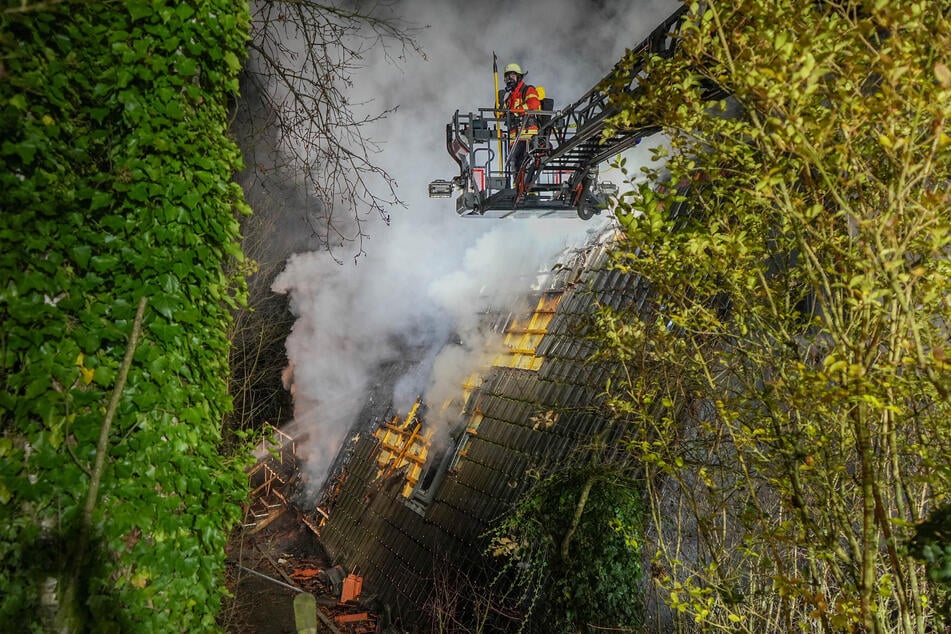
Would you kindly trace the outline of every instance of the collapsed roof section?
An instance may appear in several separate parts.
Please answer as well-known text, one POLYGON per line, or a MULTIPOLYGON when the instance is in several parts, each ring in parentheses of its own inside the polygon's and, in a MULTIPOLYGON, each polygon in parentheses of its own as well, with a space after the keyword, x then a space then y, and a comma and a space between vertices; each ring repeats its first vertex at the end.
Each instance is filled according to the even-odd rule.
POLYGON ((381 425, 373 434, 378 444, 378 450, 375 457, 378 468, 376 479, 381 485, 394 476, 400 476, 405 480, 400 494, 405 498, 409 498, 418 483, 429 453, 433 435, 433 429, 423 429, 423 421, 418 417, 420 403, 418 400, 402 422, 397 416, 381 425))

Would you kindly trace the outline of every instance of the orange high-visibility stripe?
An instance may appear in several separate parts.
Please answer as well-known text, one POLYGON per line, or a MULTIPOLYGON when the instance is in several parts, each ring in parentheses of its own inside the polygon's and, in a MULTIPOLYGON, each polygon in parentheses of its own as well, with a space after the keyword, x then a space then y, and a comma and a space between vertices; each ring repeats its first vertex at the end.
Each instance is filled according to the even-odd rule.
POLYGON ((520 82, 511 92, 505 104, 506 108, 520 115, 529 110, 540 110, 541 106, 537 91, 535 87, 531 85, 527 85, 522 82, 520 82))

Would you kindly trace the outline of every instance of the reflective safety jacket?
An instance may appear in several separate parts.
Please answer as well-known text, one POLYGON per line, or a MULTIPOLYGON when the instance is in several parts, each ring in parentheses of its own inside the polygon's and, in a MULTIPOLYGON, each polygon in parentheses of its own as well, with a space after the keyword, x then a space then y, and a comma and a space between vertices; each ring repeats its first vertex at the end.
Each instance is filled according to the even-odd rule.
POLYGON ((511 117, 514 121, 508 127, 509 138, 513 141, 519 136, 519 127, 524 124, 521 134, 522 138, 535 135, 539 132, 537 122, 533 116, 528 117, 527 121, 523 121, 525 111, 537 111, 541 109, 540 100, 535 86, 525 84, 524 81, 520 81, 508 96, 505 102, 505 108, 512 112, 511 117))

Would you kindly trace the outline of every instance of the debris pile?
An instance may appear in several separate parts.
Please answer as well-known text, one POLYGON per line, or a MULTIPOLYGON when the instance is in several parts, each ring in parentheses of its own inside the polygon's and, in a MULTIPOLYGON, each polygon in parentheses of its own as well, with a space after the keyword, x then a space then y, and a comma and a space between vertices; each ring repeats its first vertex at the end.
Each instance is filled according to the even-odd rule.
POLYGON ((284 598, 279 603, 285 604, 288 590, 314 597, 305 601, 294 600, 287 608, 300 625, 301 614, 311 614, 310 604, 316 606, 316 617, 322 625, 317 632, 356 634, 370 634, 378 631, 377 619, 372 606, 373 597, 364 594, 364 578, 339 566, 330 565, 319 543, 316 522, 291 504, 294 487, 300 478, 295 439, 274 427, 270 427, 270 433, 256 449, 258 461, 248 472, 251 486, 251 495, 244 514, 243 530, 229 546, 228 571, 229 584, 236 595, 240 593, 242 580, 250 578, 284 598))
POLYGON ((281 578, 272 577, 250 568, 239 566, 246 572, 268 579, 277 585, 314 596, 317 616, 330 631, 351 634, 368 634, 377 632, 377 620, 371 609, 372 597, 363 597, 363 577, 352 573, 348 574, 342 566, 322 567, 322 561, 303 558, 293 561, 286 556, 275 559, 262 550, 261 553, 281 578))

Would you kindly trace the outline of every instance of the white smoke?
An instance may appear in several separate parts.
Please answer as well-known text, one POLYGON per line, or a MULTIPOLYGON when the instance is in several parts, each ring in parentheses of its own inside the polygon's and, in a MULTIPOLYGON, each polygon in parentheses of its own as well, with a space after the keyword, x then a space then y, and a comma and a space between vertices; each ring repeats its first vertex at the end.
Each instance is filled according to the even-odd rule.
POLYGON ((460 395, 462 386, 471 373, 484 371, 501 348, 501 334, 487 327, 483 314, 515 309, 536 280, 538 273, 562 251, 585 235, 585 228, 577 226, 578 221, 557 222, 527 219, 519 222, 500 223, 481 237, 467 251, 461 268, 435 279, 429 287, 430 297, 451 316, 458 341, 443 348, 436 358, 425 396, 432 408, 429 420, 439 426, 453 423, 458 410, 441 410, 443 403, 460 395))
POLYGON ((514 294, 525 294, 536 277, 564 248, 583 242, 592 224, 574 220, 503 220, 459 218, 454 211, 454 201, 426 199, 426 183, 455 175, 455 165, 445 152, 445 126, 454 111, 490 107, 493 101, 492 52, 498 53, 500 67, 515 60, 528 71, 531 83, 543 84, 559 108, 580 97, 608 72, 626 48, 635 45, 678 6, 674 0, 632 3, 624 0, 501 3, 428 0, 405 0, 390 8, 409 22, 429 26, 419 37, 428 59, 409 58, 396 67, 379 53, 356 78, 351 103, 368 102, 369 111, 400 107, 371 134, 382 143, 377 162, 397 178, 406 207, 392 210, 390 227, 372 226, 365 255, 338 264, 325 253, 295 254, 272 286, 276 292, 289 294, 297 321, 286 345, 293 372, 294 426, 308 435, 307 452, 312 482, 320 483, 374 386, 370 383, 382 364, 397 362, 408 346, 426 350, 417 366, 408 369, 395 388, 394 404, 402 414, 425 391, 431 418, 445 399, 458 396, 464 378, 488 362, 477 354, 498 348, 479 327, 478 312, 510 306, 514 294))

